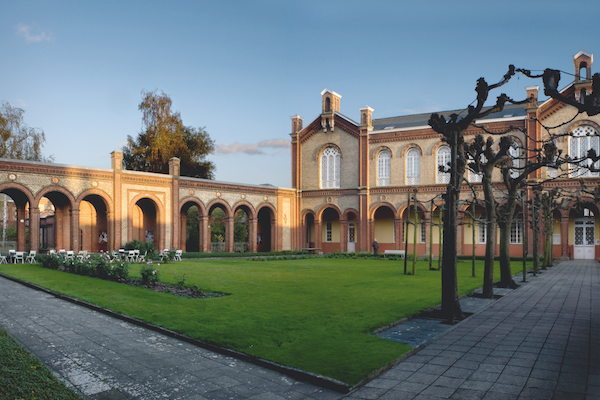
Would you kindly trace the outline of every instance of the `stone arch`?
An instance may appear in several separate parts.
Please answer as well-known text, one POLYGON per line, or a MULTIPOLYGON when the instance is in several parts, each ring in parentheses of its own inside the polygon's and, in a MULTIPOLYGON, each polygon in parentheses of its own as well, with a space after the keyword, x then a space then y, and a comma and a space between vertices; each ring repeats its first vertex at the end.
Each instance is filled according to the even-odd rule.
POLYGON ((54 213, 53 217, 46 217, 43 222, 38 217, 38 225, 42 231, 46 233, 49 240, 45 243, 48 248, 52 248, 77 251, 81 249, 79 226, 79 213, 78 204, 72 193, 64 187, 53 185, 44 188, 38 192, 32 204, 35 208, 39 210, 41 199, 45 197, 51 202, 54 208, 54 213))
MULTIPOLYGON (((0 192, 6 195, 12 199, 14 203, 16 214, 16 218, 14 222, 16 226, 17 239, 16 248, 17 251, 26 251, 27 245, 27 239, 29 239, 29 247, 33 250, 38 250, 39 242, 39 209, 33 195, 28 188, 20 184, 12 182, 0 184, 0 192), (27 238, 25 221, 29 218, 29 238, 27 238)), ((3 222, 7 225, 12 224, 10 215, 8 220, 3 222)))
POLYGON ((206 243, 207 220, 206 209, 201 200, 193 196, 189 196, 180 200, 179 207, 180 228, 179 237, 179 242, 182 246, 183 250, 188 251, 198 251, 202 252, 207 251, 206 243), (192 206, 198 208, 198 220, 188 220, 188 213, 192 206), (188 221, 191 227, 190 232, 188 232, 188 221), (197 226, 197 231, 193 228, 197 226))
POLYGON ((342 235, 341 230, 341 219, 342 213, 340 209, 337 205, 328 203, 321 206, 317 212, 317 220, 315 226, 316 240, 321 239, 321 247, 323 252, 326 253, 341 251, 341 239, 342 235))
POLYGON ((255 252, 258 244, 256 239, 257 231, 256 233, 257 224, 254 207, 249 202, 242 200, 234 204, 232 208, 232 212, 234 220, 234 252, 255 252), (244 215, 240 215, 243 211, 244 215))
POLYGON ((113 206, 112 199, 103 191, 96 189, 89 189, 80 194, 76 200, 76 208, 79 212, 78 226, 80 246, 81 250, 87 250, 93 252, 114 250, 115 236, 114 238, 113 206))
POLYGON ((302 228, 301 241, 301 247, 310 249, 311 248, 317 248, 315 228, 317 223, 316 213, 311 209, 304 209, 301 213, 302 228))
POLYGON ((371 158, 372 160, 376 160, 377 157, 380 152, 385 150, 389 151, 391 159, 392 158, 394 158, 394 154, 392 150, 387 146, 378 146, 378 147, 371 151, 371 158))
POLYGON ((152 240, 157 251, 171 246, 166 241, 166 207, 157 196, 151 193, 142 193, 134 197, 130 202, 128 206, 127 235, 127 242, 137 239, 144 242, 152 240), (154 211, 149 207, 154 206, 154 211), (146 209, 145 213, 142 207, 146 209))
POLYGON ((208 227, 207 238, 209 246, 208 247, 211 252, 233 252, 233 214, 230 206, 225 200, 218 198, 213 200, 206 206, 206 210, 208 219, 208 227), (224 213, 222 215, 215 209, 219 209, 224 213))
POLYGON ((266 202, 261 204, 257 207, 256 214, 256 251, 275 251, 279 249, 278 243, 279 237, 277 226, 277 212, 275 208, 272 204, 266 202))
POLYGON ((400 157, 404 158, 405 157, 407 152, 412 149, 417 149, 421 158, 423 155, 423 151, 421 147, 416 143, 409 143, 402 147, 400 151, 400 157))
POLYGON ((320 147, 318 149, 315 153, 315 159, 314 161, 320 162, 320 159, 321 155, 327 148, 332 147, 336 148, 339 152, 340 156, 340 159, 344 159, 342 150, 337 144, 333 143, 327 143, 325 144, 324 144, 320 147))
POLYGON ((360 242, 361 232, 359 218, 359 213, 356 209, 350 208, 344 210, 340 221, 341 227, 341 252, 354 252, 358 250, 356 244, 360 242))
POLYGON ((431 152, 427 155, 437 156, 437 152, 441 147, 448 146, 449 148, 449 144, 441 140, 437 142, 431 147, 431 152))
POLYGON ((369 230, 369 243, 377 240, 380 251, 391 250, 396 249, 398 230, 399 224, 396 217, 396 209, 391 203, 381 201, 383 202, 378 202, 371 206, 369 212, 369 221, 370 225, 369 230))

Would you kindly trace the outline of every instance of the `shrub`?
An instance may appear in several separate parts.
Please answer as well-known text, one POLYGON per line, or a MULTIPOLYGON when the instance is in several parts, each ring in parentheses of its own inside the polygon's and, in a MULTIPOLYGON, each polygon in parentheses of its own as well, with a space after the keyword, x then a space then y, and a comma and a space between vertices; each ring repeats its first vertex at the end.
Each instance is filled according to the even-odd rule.
MULTIPOLYGON (((160 282, 160 274, 158 270, 154 269, 151 261, 147 263, 142 265, 140 269, 140 274, 142 278, 142 283, 147 286, 154 286, 160 282)), ((157 265, 160 266, 160 264, 157 265)))
POLYGON ((184 272, 182 276, 178 276, 174 270, 174 274, 176 282, 176 286, 178 289, 182 289, 185 287, 186 277, 186 273, 184 272))
POLYGON ((59 254, 53 255, 43 255, 39 257, 42 267, 59 270, 81 275, 95 277, 103 279, 121 282, 126 281, 129 277, 129 265, 120 261, 112 261, 110 257, 105 253, 89 255, 82 260, 76 257, 75 259, 68 259, 63 255, 59 254))

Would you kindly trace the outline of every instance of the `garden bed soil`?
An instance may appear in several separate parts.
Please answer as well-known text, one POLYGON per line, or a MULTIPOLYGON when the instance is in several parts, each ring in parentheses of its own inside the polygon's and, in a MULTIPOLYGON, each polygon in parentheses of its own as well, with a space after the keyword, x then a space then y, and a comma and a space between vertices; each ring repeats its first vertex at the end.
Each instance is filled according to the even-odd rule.
POLYGON ((130 286, 141 287, 139 286, 158 292, 166 293, 181 297, 192 298, 209 298, 225 296, 224 293, 213 292, 207 293, 201 291, 195 288, 191 288, 187 287, 183 288, 179 288, 176 286, 160 282, 153 286, 148 286, 143 284, 141 280, 131 278, 126 281, 122 282, 130 286))

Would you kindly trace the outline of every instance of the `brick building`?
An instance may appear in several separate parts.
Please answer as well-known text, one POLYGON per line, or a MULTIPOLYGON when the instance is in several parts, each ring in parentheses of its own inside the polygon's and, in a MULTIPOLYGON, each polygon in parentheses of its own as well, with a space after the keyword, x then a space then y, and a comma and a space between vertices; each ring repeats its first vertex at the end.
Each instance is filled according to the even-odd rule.
MULTIPOLYGON (((370 251, 372 240, 377 239, 380 250, 392 249, 413 251, 413 225, 406 225, 406 218, 414 218, 408 203, 409 196, 416 189, 418 216, 416 247, 419 255, 438 254, 441 196, 445 191, 449 175, 439 171, 439 165, 446 165, 450 156, 450 149, 427 123, 431 113, 387 118, 374 118, 374 110, 369 107, 360 108, 358 123, 341 112, 341 94, 326 89, 321 94, 321 113, 304 127, 301 116, 292 116, 292 187, 299 192, 300 247, 318 248, 325 252, 342 251, 370 251), (408 247, 403 244, 408 229, 408 247)), ((518 159, 549 136, 544 127, 561 126, 551 132, 555 134, 573 134, 556 139, 557 148, 574 157, 585 154, 590 147, 599 150, 600 116, 576 115, 575 108, 552 99, 538 103, 538 87, 527 87, 523 92, 523 98, 532 97, 532 101, 522 105, 507 105, 502 112, 490 115, 476 122, 492 132, 501 132, 516 127, 507 134, 514 137, 516 144, 511 151, 516 166, 526 161, 518 159)), ((578 202, 566 197, 561 207, 554 210, 553 256, 561 258, 599 258, 600 254, 599 210, 592 197, 583 195, 578 202)), ((583 179, 591 189, 597 185, 598 173, 587 171, 570 171, 565 165, 562 169, 544 168, 532 174, 528 180, 537 181, 552 177, 557 178, 545 184, 546 188, 559 187, 575 194, 583 179)), ((574 57, 575 81, 563 90, 563 94, 579 100, 591 91, 591 70, 593 55, 582 51, 574 57)), ((484 255, 486 238, 485 225, 473 221, 467 213, 459 227, 459 254, 472 254, 474 236, 476 254, 484 255)), ((511 229, 511 255, 522 256, 524 233, 532 234, 526 223, 516 220, 511 229)), ((467 172, 466 179, 481 193, 481 176, 467 172)), ((471 126, 466 132, 465 141, 472 140, 477 133, 486 134, 483 130, 471 126)), ((463 211, 468 209, 469 190, 466 184, 462 190, 463 211)), ((473 207, 471 215, 480 216, 484 209, 473 207)), ((501 185, 497 188, 499 202, 503 201, 501 185)), ((440 113, 446 117, 461 110, 440 113)), ((531 191, 523 193, 524 199, 531 198, 531 191)), ((499 183, 501 174, 497 170, 495 178, 499 183)), ((530 255, 533 244, 529 236, 530 255)))

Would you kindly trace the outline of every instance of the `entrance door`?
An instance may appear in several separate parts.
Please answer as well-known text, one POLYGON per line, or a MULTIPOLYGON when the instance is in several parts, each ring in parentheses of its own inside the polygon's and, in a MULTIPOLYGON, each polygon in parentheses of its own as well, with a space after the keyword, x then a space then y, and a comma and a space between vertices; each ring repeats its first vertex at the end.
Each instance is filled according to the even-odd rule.
POLYGON ((595 259, 595 248, 594 243, 595 239, 594 224, 595 224, 593 216, 592 218, 581 218, 575 219, 574 240, 574 259, 595 259))
POLYGON ((350 252, 355 252, 355 222, 350 222, 349 220, 348 225, 348 240, 347 251, 350 252))

